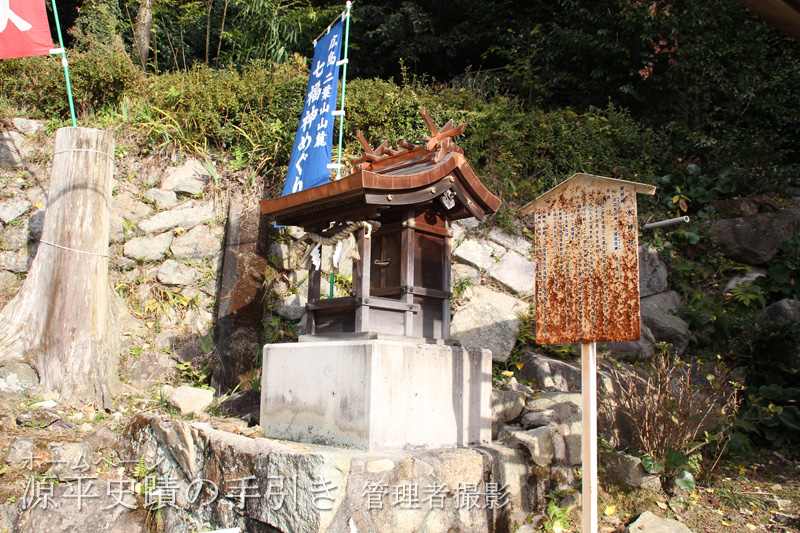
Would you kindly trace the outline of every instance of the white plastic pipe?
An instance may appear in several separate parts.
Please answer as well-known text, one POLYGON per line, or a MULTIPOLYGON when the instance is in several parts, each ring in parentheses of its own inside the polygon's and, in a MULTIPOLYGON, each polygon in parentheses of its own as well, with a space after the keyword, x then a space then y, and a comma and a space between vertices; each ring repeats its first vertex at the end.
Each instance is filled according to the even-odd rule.
POLYGON ((647 230, 659 228, 666 227, 674 225, 681 223, 690 223, 690 217, 686 216, 678 217, 657 222, 645 224, 643 229, 647 230))

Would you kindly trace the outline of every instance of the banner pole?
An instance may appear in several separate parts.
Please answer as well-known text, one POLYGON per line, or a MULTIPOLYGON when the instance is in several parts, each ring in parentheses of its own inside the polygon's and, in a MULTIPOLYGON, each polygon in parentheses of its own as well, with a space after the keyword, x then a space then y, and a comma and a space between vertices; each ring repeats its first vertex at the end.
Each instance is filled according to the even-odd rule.
POLYGON ((65 52, 60 24, 55 0, 51 0, 58 37, 59 41, 60 51, 62 58, 62 64, 64 71, 70 111, 72 124, 73 127, 77 127, 74 108, 73 97, 72 93, 68 67, 68 61, 65 52))
POLYGON ((347 1, 345 15, 346 19, 345 26, 345 33, 343 55, 342 85, 340 109, 342 113, 339 118, 339 129, 338 150, 336 172, 336 180, 341 179, 341 165, 343 137, 345 94, 348 60, 349 29, 350 23, 351 1, 347 1))
POLYGON ((596 533, 598 529, 597 505, 598 485, 597 472, 598 468, 597 453, 597 410, 596 357, 596 342, 581 343, 582 381, 582 524, 582 533, 596 533))

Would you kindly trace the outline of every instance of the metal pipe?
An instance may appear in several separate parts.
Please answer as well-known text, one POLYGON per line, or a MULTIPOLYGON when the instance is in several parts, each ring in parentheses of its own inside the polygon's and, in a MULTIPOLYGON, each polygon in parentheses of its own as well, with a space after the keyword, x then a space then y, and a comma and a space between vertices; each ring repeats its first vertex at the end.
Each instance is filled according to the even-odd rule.
POLYGON ((690 217, 686 216, 682 216, 684 217, 679 217, 665 220, 653 223, 645 224, 643 229, 648 230, 666 227, 676 225, 680 223, 690 223, 690 217))

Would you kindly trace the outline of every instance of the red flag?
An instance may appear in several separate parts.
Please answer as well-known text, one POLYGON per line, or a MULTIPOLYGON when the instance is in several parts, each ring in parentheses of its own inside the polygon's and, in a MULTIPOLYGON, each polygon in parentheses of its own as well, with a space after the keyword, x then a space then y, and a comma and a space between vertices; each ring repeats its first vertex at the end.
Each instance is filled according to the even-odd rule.
POLYGON ((41 55, 47 55, 53 47, 44 0, 0 0, 0 59, 41 55))

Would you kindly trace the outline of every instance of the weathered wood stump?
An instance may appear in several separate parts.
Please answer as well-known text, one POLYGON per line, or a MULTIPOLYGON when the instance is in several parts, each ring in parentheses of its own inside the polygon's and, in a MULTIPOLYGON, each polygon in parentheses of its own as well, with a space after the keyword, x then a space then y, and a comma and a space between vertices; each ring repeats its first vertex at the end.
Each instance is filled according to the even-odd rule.
POLYGON ((114 148, 114 139, 108 132, 85 128, 67 127, 57 131, 47 209, 39 248, 22 289, 0 314, 0 366, 13 361, 25 361, 38 372, 41 389, 58 392, 64 401, 93 403, 102 408, 111 408, 110 382, 117 379, 116 369, 119 347, 119 334, 113 309, 114 294, 109 285, 108 239, 114 148))

